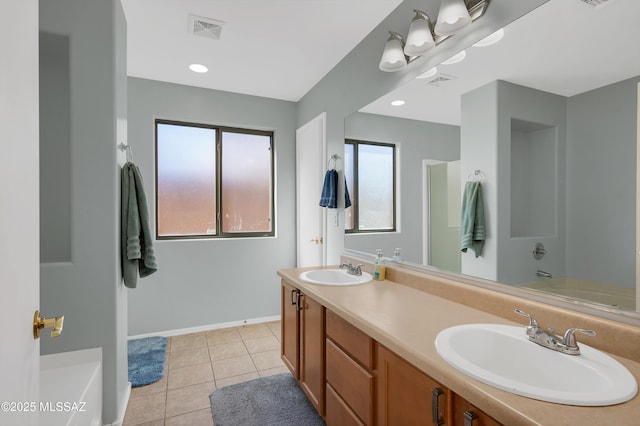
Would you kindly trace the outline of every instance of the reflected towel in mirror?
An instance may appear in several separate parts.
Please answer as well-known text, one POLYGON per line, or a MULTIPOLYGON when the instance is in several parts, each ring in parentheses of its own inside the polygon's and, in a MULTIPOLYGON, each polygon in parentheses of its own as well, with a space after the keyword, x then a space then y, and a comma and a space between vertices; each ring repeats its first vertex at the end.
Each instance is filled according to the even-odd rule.
POLYGON ((462 238, 461 251, 466 253, 468 248, 473 250, 476 258, 480 256, 482 251, 486 235, 484 211, 481 183, 477 181, 471 181, 466 183, 462 201, 461 218, 461 236, 462 238))

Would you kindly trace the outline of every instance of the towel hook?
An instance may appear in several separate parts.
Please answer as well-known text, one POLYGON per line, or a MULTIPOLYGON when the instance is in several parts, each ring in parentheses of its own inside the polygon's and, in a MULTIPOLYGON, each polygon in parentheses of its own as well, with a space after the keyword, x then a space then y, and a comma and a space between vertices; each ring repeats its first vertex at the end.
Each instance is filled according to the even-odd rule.
POLYGON ((332 159, 334 162, 334 169, 336 166, 336 164, 338 156, 337 154, 332 154, 329 158, 327 162, 327 169, 329 169, 331 164, 332 159))
POLYGON ((468 181, 475 182, 480 182, 484 177, 484 175, 481 170, 477 169, 475 171, 471 172, 468 176, 468 181))
POLYGON ((125 151, 126 153, 126 158, 127 162, 131 162, 133 161, 132 150, 131 146, 127 144, 121 143, 117 145, 119 146, 118 147, 121 151, 125 151))

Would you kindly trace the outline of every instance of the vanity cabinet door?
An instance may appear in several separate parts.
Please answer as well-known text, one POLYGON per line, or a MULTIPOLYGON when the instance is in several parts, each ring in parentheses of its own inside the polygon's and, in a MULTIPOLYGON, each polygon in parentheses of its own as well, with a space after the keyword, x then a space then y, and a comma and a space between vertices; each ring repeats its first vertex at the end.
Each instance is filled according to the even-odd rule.
POLYGON ((299 290, 290 285, 283 280, 281 288, 281 358, 292 374, 298 381, 300 377, 299 370, 299 318, 297 306, 299 294, 299 290))
POLYGON ((441 425, 446 425, 450 424, 447 417, 447 389, 382 345, 377 344, 377 360, 376 367, 377 389, 377 424, 382 425, 401 425, 405 426, 418 425, 433 426, 434 424, 441 425))
POLYGON ((320 415, 324 417, 325 403, 325 308, 314 300, 302 294, 300 300, 300 309, 299 313, 300 317, 300 385, 320 415))
POLYGON ((456 426, 501 426, 501 424, 494 419, 471 404, 463 398, 456 394, 452 393, 453 403, 453 420, 452 424, 456 426))

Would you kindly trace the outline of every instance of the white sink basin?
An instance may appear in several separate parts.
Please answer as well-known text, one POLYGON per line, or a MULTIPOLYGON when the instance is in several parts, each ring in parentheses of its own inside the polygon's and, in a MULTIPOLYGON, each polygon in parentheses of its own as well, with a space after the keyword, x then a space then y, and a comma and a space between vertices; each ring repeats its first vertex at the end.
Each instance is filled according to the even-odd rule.
POLYGON ((372 280, 372 275, 368 273, 364 272, 359 276, 348 274, 345 269, 318 269, 304 272, 299 275, 299 278, 303 281, 314 284, 340 286, 356 285, 365 283, 372 280))
POLYGON ((529 341, 525 333, 525 327, 490 324, 469 324, 448 328, 439 333, 435 341, 437 352, 452 366, 475 379, 508 392, 535 399, 562 404, 585 406, 606 406, 624 402, 633 398, 637 392, 637 384, 633 375, 621 364, 606 354, 579 342, 581 355, 573 356, 551 350, 529 341))

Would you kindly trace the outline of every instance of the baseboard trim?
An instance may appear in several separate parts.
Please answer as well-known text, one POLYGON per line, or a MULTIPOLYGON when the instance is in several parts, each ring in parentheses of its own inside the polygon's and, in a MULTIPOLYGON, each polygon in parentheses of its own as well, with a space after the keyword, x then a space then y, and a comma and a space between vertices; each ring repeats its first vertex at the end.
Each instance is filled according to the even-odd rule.
POLYGON ((121 406, 122 407, 122 411, 119 416, 118 420, 110 424, 106 424, 103 426, 122 426, 124 421, 125 416, 132 389, 132 385, 131 382, 128 382, 126 391, 125 392, 121 406))
POLYGON ((187 328, 168 330, 157 332, 136 335, 128 336, 128 340, 129 340, 147 337, 162 336, 166 337, 180 335, 214 330, 240 326, 244 325, 264 323, 280 320, 280 315, 276 315, 274 316, 262 317, 258 318, 243 320, 222 323, 199 326, 187 328))

